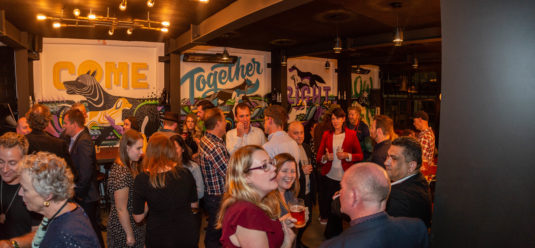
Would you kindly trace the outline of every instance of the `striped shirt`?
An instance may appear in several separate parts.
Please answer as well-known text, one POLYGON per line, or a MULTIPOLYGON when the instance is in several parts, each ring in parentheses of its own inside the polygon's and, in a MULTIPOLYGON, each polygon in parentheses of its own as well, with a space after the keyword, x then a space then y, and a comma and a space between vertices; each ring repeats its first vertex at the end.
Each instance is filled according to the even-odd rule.
POLYGON ((208 195, 223 195, 224 191, 227 166, 230 155, 229 154, 222 139, 208 132, 200 139, 200 148, 199 155, 200 165, 205 185, 205 193, 208 195))

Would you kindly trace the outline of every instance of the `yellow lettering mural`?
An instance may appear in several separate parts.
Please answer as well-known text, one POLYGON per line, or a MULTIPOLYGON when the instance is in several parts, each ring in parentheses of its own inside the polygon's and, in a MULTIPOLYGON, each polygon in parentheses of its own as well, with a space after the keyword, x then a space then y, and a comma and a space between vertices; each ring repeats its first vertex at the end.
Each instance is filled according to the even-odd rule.
POLYGON ((79 65, 78 70, 78 75, 80 75, 88 72, 89 71, 94 72, 92 71, 96 71, 95 78, 98 82, 101 82, 103 75, 103 70, 102 68, 96 61, 92 60, 85 60, 79 65))
POLYGON ((60 75, 62 70, 67 70, 69 74, 73 75, 74 76, 75 71, 75 67, 73 63, 71 62, 64 61, 60 61, 60 62, 55 63, 53 67, 53 84, 55 88, 61 90, 65 90, 65 88, 61 80, 60 75))
POLYGON ((119 62, 117 67, 115 62, 106 62, 105 65, 105 87, 109 89, 113 88, 111 87, 112 82, 112 73, 113 75, 113 83, 116 85, 121 85, 121 81, 122 82, 122 86, 124 89, 128 89, 128 63, 124 62, 119 62), (121 77, 123 79, 120 81, 121 77))
POLYGON ((148 82, 146 82, 147 78, 146 74, 142 73, 139 73, 139 70, 148 70, 148 65, 145 63, 132 63, 132 88, 148 88, 148 82), (145 82, 141 82, 142 79, 145 82))

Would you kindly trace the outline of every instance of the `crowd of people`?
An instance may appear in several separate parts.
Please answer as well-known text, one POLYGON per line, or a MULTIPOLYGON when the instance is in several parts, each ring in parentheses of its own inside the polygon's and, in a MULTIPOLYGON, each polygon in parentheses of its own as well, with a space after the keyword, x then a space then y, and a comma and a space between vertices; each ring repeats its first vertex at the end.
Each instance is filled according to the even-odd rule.
POLYGON ((48 133, 51 115, 47 105, 36 104, 18 121, 17 132, 7 132, 0 137, 0 247, 198 247, 203 215, 207 217, 203 243, 205 247, 307 247, 303 234, 312 221, 312 208, 319 207, 319 223, 325 225, 323 247, 428 247, 428 229, 431 224, 431 196, 428 182, 421 171, 433 165, 435 142, 428 115, 422 111, 415 113, 414 125, 420 132, 418 137, 397 136, 392 119, 384 115, 375 115, 368 127, 361 119, 360 108, 352 106, 345 111, 338 106, 332 106, 318 124, 311 122, 305 126, 299 121, 288 122, 288 114, 281 105, 271 105, 265 109, 262 128, 251 124, 251 109, 246 103, 239 103, 233 111, 236 127, 228 131, 224 113, 210 102, 203 99, 197 106, 197 114, 188 114, 182 122, 178 113, 166 112, 162 117, 163 127, 148 138, 140 131, 135 118, 126 118, 120 129, 118 155, 108 173, 106 194, 111 201, 105 241, 102 237, 98 207, 97 164, 95 147, 85 123, 88 114, 83 104, 77 103, 64 115, 63 132, 56 137, 48 133), (305 207, 305 225, 298 225, 291 212, 291 204, 300 200, 305 207), (351 226, 344 230, 344 221, 351 226))

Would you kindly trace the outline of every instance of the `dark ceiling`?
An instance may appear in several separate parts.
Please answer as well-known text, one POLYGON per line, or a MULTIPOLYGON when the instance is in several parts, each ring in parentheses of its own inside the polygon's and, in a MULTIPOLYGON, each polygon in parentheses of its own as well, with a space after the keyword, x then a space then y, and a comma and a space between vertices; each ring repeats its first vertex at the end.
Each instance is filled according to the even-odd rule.
MULTIPOLYGON (((418 57, 421 64, 439 64, 441 47, 440 30, 440 0, 316 0, 247 24, 206 41, 210 45, 262 50, 285 50, 288 56, 309 55, 330 58, 349 57, 356 63, 370 63, 382 65, 395 64, 411 64, 414 57, 418 57), (400 47, 394 47, 391 42, 397 21, 405 31, 405 44, 400 47), (333 53, 334 40, 337 35, 341 36, 344 49, 341 55, 333 53), (396 9, 391 6, 393 1, 400 1, 401 7, 396 9)), ((50 23, 36 21, 37 13, 59 16, 63 10, 65 16, 72 16, 72 9, 79 8, 85 16, 90 9, 98 15, 106 15, 106 10, 109 6, 110 15, 122 19, 131 18, 146 19, 148 9, 145 0, 129 0, 126 11, 121 11, 117 8, 121 0, 0 0, 0 8, 5 10, 6 19, 22 31, 26 31, 48 37, 163 41, 176 38, 190 29, 190 24, 198 24, 235 2, 231 0, 210 0, 209 4, 193 0, 156 0, 154 7, 150 9, 150 17, 154 20, 169 20, 171 24, 169 33, 146 30, 136 30, 130 37, 123 32, 116 32, 113 37, 107 34, 108 29, 103 27, 93 28, 69 28, 53 29, 50 23)))

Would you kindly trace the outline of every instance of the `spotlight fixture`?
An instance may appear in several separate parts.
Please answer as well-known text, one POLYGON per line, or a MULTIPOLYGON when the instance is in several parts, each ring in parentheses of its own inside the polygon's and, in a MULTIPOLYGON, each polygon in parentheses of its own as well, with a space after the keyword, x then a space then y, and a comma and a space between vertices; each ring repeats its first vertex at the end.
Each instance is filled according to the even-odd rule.
POLYGON ((325 63, 325 69, 329 69, 330 67, 330 62, 327 60, 325 63))
POLYGON ((206 3, 210 2, 208 1, 210 0, 199 0, 199 2, 206 3))
MULTIPOLYGON (((169 32, 170 22, 168 21, 159 21, 151 20, 148 12, 146 19, 126 19, 122 20, 115 17, 110 17, 109 8, 106 16, 98 16, 92 12, 90 8, 89 14, 85 16, 80 15, 81 11, 78 9, 73 9, 74 18, 65 17, 62 13, 60 16, 48 16, 41 14, 36 15, 37 20, 41 21, 50 20, 54 28, 66 27, 81 28, 107 27, 109 35, 114 35, 116 29, 125 29, 127 34, 131 35, 134 29, 142 29, 160 31, 165 33, 169 32)), ((122 1, 126 4, 126 0, 122 1)))
POLYGON ((403 31, 399 24, 399 14, 397 10, 398 8, 399 10, 402 6, 402 3, 400 2, 393 2, 390 4, 395 11, 396 9, 396 27, 393 42, 395 47, 396 46, 402 46, 403 40, 403 31))
POLYGON ((149 7, 153 7, 155 2, 155 0, 147 0, 147 6, 149 7))
POLYGON ((125 11, 127 6, 127 0, 122 0, 119 6, 119 8, 121 11, 125 11))
POLYGON ((230 60, 230 56, 226 48, 224 48, 224 50, 221 56, 221 59, 225 61, 230 60))
POLYGON ((335 54, 337 54, 341 53, 342 49, 341 40, 339 36, 337 36, 335 40, 335 44, 333 48, 335 54))
POLYGON ((413 67, 411 68, 418 69, 419 65, 417 57, 414 57, 413 64, 411 66, 413 67))
POLYGON ((287 66, 287 59, 286 55, 282 55, 281 58, 281 66, 287 66))

